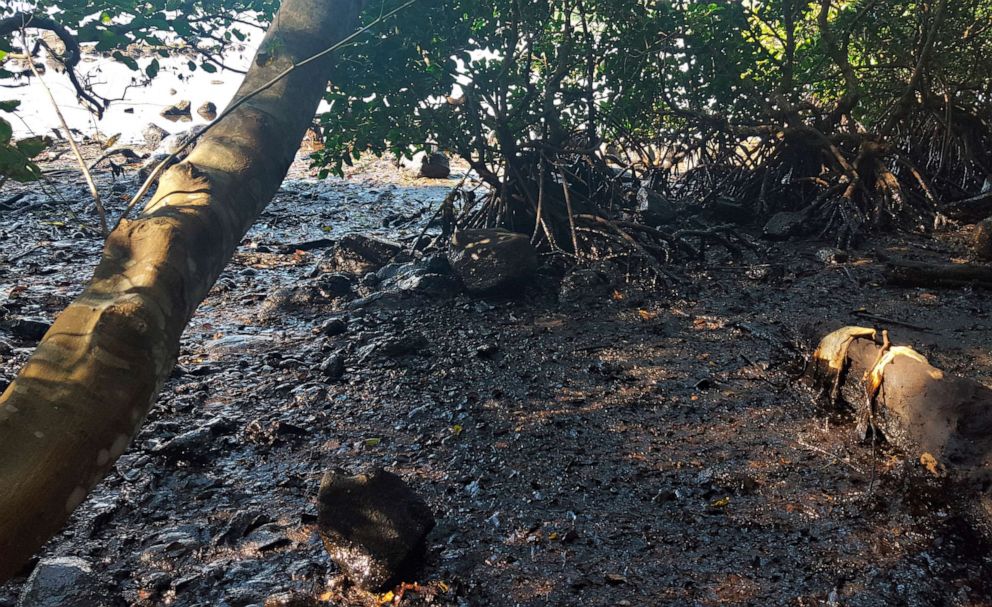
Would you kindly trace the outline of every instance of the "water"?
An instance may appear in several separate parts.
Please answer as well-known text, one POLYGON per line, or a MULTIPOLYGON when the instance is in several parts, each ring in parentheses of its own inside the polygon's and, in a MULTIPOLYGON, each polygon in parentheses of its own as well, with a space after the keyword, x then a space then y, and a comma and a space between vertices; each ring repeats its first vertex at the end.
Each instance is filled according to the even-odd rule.
MULTIPOLYGON (((206 121, 195 113, 201 104, 209 101, 215 103, 220 111, 227 105, 243 78, 242 74, 218 68, 216 73, 208 73, 199 68, 191 72, 187 65, 191 57, 181 56, 158 58, 161 68, 156 78, 145 84, 144 72, 136 72, 112 59, 86 54, 76 69, 81 81, 92 83, 93 91, 102 97, 113 100, 101 119, 90 113, 76 98, 75 92, 67 76, 51 68, 41 77, 51 90, 69 126, 87 135, 97 134, 103 138, 121 134, 120 143, 142 142, 141 131, 153 122, 171 133, 182 131, 206 121), (173 122, 159 115, 163 109, 182 100, 189 100, 192 105, 192 122, 173 122)), ((60 123, 40 81, 34 78, 14 80, 17 88, 0 88, 0 100, 16 99, 22 102, 13 117, 5 116, 13 124, 15 137, 48 134, 60 123)), ((233 68, 244 70, 249 66, 261 35, 255 35, 243 47, 225 54, 223 62, 233 68)), ((150 56, 136 60, 143 70, 152 60, 150 56)))

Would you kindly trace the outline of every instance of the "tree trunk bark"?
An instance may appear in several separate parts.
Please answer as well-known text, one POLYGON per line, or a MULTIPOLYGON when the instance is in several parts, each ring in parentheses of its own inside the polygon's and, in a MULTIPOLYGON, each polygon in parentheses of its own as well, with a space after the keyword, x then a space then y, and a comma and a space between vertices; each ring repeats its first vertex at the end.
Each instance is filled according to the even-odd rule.
MULTIPOLYGON (((164 174, 155 195, 137 220, 123 222, 109 237, 95 275, 79 298, 60 315, 20 373, 0 399, 0 582, 10 578, 62 525, 87 494, 106 475, 137 432, 162 385, 175 365, 181 332, 232 255, 243 236, 280 186, 326 89, 326 64, 317 62, 296 71, 241 106, 208 132, 187 159, 164 174)), ((246 96, 287 68, 323 50, 354 31, 364 0, 284 0, 235 99, 246 96)))
POLYGON ((945 478, 956 485, 952 500, 955 506, 969 510, 985 523, 992 521, 992 390, 974 380, 952 375, 934 367, 921 355, 906 347, 881 348, 868 334, 872 330, 856 328, 857 337, 847 328, 826 336, 814 356, 830 381, 839 380, 840 392, 862 419, 871 420, 887 441, 895 445, 937 477, 945 478), (839 337, 853 337, 845 344, 839 337), (869 412, 869 395, 873 395, 869 412))

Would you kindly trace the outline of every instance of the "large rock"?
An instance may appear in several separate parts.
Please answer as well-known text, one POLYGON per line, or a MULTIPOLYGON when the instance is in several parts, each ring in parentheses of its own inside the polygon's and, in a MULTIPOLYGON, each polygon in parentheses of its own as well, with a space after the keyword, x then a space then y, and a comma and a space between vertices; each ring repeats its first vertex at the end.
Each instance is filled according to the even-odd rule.
POLYGON ((436 179, 444 179, 450 177, 450 163, 448 158, 442 153, 433 153, 423 157, 420 172, 421 177, 436 179))
POLYGON ((330 253, 331 266, 338 271, 361 276, 371 272, 375 272, 392 261, 402 252, 402 247, 398 244, 385 240, 357 234, 350 234, 343 237, 335 246, 330 253))
POLYGON ((23 587, 16 607, 96 607, 109 606, 111 602, 105 593, 105 589, 100 583, 88 562, 79 558, 67 557, 45 559, 39 562, 23 587))
POLYGON ((318 497, 319 534, 330 557, 353 583, 364 589, 375 590, 381 589, 412 569, 423 552, 426 536, 436 523, 427 504, 396 475, 382 470, 376 470, 369 474, 350 476, 340 471, 330 471, 323 476, 318 497))
POLYGON ((646 187, 641 187, 638 192, 637 197, 638 206, 637 209, 641 214, 645 223, 650 226, 655 227, 673 222, 677 216, 677 209, 672 202, 660 194, 646 187))
POLYGON ((448 259, 452 268, 462 281, 469 292, 480 294, 500 294, 530 278, 538 266, 537 252, 526 235, 498 230, 464 230, 452 236, 448 259))

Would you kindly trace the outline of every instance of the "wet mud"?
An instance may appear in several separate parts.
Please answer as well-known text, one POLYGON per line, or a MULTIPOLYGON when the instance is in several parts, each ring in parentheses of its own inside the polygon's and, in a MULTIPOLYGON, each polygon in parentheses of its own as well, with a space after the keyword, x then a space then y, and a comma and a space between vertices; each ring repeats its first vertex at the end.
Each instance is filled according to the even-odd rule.
MULTIPOLYGON (((981 532, 909 458, 884 443, 875 449, 857 439, 853 417, 817 403, 797 379, 817 340, 830 329, 886 318, 894 339, 915 345, 936 367, 992 383, 988 338, 991 305, 984 291, 903 289, 886 287, 874 250, 926 260, 964 255, 967 229, 938 237, 878 237, 865 249, 839 257, 822 254, 827 243, 764 243, 762 254, 738 261, 714 247, 705 260, 673 269, 684 282, 668 286, 635 280, 558 300, 562 264, 546 260, 537 278, 511 298, 482 298, 454 291, 402 289, 358 277, 347 294, 325 293, 271 315, 259 312, 278 289, 310 288, 324 277, 327 248, 299 246, 357 231, 411 245, 463 168, 444 181, 420 180, 385 161, 365 162, 345 178, 317 182, 302 159, 198 311, 183 338, 179 362, 136 441, 39 557, 72 556, 88 561, 108 605, 377 605, 390 601, 405 605, 983 605, 992 603, 992 559, 981 532), (327 557, 317 532, 317 493, 323 472, 337 467, 354 473, 378 466, 393 471, 426 500, 437 521, 418 572, 385 596, 352 588, 327 557)), ((13 318, 48 322, 81 290, 101 249, 85 190, 65 164, 55 202, 36 185, 0 216, 0 386, 9 382, 30 353, 36 335, 13 329, 13 318)), ((119 212, 134 184, 101 175, 113 212, 119 212)), ((14 606, 25 579, 0 587, 0 607, 14 606)))

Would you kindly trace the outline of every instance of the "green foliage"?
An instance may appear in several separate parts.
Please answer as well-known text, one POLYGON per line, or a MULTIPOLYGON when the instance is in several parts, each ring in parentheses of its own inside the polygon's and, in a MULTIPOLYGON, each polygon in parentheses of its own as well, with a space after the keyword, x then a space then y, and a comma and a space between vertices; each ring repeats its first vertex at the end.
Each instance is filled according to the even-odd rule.
MULTIPOLYGON (((41 177, 41 171, 32 159, 36 157, 50 145, 49 139, 44 137, 33 137, 16 141, 12 139, 13 130, 11 124, 4 118, 0 116, 0 179, 8 178, 21 182, 35 181, 41 177)), ((11 113, 19 106, 20 101, 0 101, 0 111, 11 113)))
MULTIPOLYGON (((178 40, 216 54, 232 37, 243 41, 247 22, 257 22, 264 26, 278 8, 279 0, 70 0, 34 0, 33 13, 41 15, 52 14, 61 24, 70 29, 81 43, 94 43, 97 51, 108 53, 132 69, 139 70, 138 64, 126 51, 131 45, 140 45, 156 48, 175 44, 178 40)), ((24 10, 24 3, 14 0, 0 0, 0 19, 24 10)), ((11 41, 0 39, 0 48, 10 49, 11 41)), ((200 65, 209 67, 217 69, 205 59, 200 65)), ((156 68, 150 73, 146 72, 151 78, 158 73, 156 68)))

